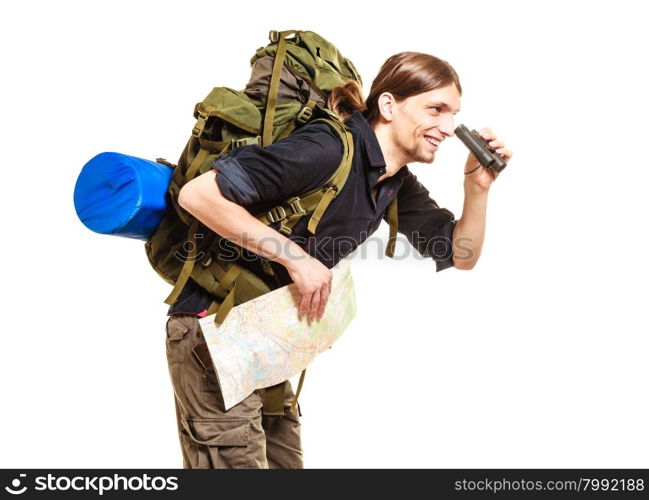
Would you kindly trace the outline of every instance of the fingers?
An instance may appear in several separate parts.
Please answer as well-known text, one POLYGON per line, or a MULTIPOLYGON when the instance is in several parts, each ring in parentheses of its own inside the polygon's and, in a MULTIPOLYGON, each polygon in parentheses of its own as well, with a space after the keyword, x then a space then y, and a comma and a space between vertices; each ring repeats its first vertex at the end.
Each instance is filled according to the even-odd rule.
POLYGON ((512 151, 506 148, 502 148, 495 151, 501 155, 506 162, 510 160, 513 155, 512 151))
POLYGON ((320 304, 320 299, 321 293, 319 288, 313 294, 311 298, 310 304, 310 308, 308 314, 308 322, 310 323, 314 321, 320 304))
POLYGON ((316 319, 320 320, 323 317, 325 308, 331 293, 333 274, 331 270, 313 258, 311 261, 305 263, 305 269, 294 270, 291 276, 298 287, 300 293, 300 297, 295 297, 295 301, 298 307, 298 320, 300 321, 304 318, 310 323, 316 319))
POLYGON ((330 283, 327 283, 323 288, 321 292, 320 301, 317 313, 317 317, 318 321, 321 320, 330 294, 330 283))
POLYGON ((479 133, 482 138, 486 140, 491 141, 495 140, 497 137, 493 131, 490 128, 486 127, 480 130, 479 133))
POLYGON ((331 292, 331 279, 327 284, 323 285, 322 288, 316 290, 311 294, 304 294, 302 295, 299 307, 299 320, 306 318, 309 323, 313 322, 317 317, 318 322, 322 318, 331 292))
POLYGON ((512 152, 510 149, 506 148, 504 142, 501 140, 495 140, 488 143, 492 147, 505 161, 509 160, 512 156, 512 152))
POLYGON ((504 141, 498 139, 494 132, 489 128, 484 128, 480 130, 480 134, 484 139, 489 141, 488 143, 491 148, 497 153, 506 161, 507 161, 511 158, 513 154, 511 150, 505 147, 504 141))
POLYGON ((310 309, 312 294, 302 294, 299 310, 299 321, 303 318, 307 317, 308 314, 310 309))

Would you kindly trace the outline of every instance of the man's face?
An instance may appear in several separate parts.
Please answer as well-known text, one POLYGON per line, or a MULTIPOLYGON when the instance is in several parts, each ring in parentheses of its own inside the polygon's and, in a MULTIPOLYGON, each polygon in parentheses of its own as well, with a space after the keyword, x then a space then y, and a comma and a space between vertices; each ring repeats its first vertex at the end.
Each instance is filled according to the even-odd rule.
POLYGON ((408 162, 430 163, 434 160, 436 151, 443 140, 454 135, 454 115, 460 110, 460 95, 455 85, 451 84, 445 87, 419 94, 394 103, 393 108, 393 119, 391 123, 392 135, 395 146, 408 162))

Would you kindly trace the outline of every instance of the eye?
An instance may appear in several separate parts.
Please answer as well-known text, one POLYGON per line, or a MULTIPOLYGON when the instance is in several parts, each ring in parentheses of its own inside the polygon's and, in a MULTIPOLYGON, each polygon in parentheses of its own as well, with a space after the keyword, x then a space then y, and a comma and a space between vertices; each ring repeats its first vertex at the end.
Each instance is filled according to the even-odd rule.
POLYGON ((428 109, 430 109, 434 111, 436 113, 440 113, 441 111, 441 107, 437 106, 429 106, 428 109))

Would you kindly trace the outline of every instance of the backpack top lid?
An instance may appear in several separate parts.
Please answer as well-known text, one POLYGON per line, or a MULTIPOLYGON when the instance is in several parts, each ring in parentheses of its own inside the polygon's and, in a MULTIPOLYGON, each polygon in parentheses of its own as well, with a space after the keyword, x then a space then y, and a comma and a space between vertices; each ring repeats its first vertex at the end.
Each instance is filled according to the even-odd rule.
MULTIPOLYGON (((286 56, 283 62, 285 67, 308 81, 311 85, 324 93, 328 93, 334 88, 345 84, 350 80, 356 81, 362 86, 362 79, 352 62, 343 56, 335 46, 315 32, 297 30, 292 37, 286 38, 286 56)), ((259 59, 270 56, 273 58, 279 46, 275 43, 260 48, 251 59, 250 63, 253 67, 259 59)), ((275 41, 278 32, 271 31, 270 36, 271 42, 275 41)))
POLYGON ((74 193, 74 203, 77 214, 84 225, 95 232, 145 240, 149 238, 160 223, 168 208, 165 197, 173 172, 172 168, 159 163, 113 152, 105 152, 96 156, 85 164, 76 182, 74 193))

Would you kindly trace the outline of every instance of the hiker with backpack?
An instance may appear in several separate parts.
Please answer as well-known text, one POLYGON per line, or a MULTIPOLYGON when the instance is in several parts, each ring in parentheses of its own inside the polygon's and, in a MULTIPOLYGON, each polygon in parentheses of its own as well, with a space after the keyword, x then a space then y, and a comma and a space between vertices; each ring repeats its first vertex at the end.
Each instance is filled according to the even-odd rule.
MULTIPOLYGON (((167 352, 185 468, 303 468, 299 406, 289 381, 256 391, 225 412, 218 381, 198 319, 213 312, 220 322, 232 306, 271 290, 294 282, 300 293, 299 316, 310 322, 322 317, 331 291, 332 267, 376 231, 383 219, 391 224, 387 254, 392 256, 397 228, 421 254, 435 261, 437 272, 452 267, 471 270, 479 258, 484 236, 487 196, 495 174, 469 155, 465 166, 463 215, 458 221, 450 211, 439 207, 408 167, 409 162, 432 163, 442 142, 455 134, 453 115, 459 111, 462 90, 457 74, 447 62, 425 53, 403 52, 387 59, 373 83, 367 100, 363 99, 358 75, 350 62, 319 37, 317 48, 310 44, 309 32, 297 32, 296 41, 312 53, 318 69, 324 74, 323 59, 342 82, 329 88, 297 71, 295 48, 284 32, 276 37, 270 57, 260 49, 245 98, 258 98, 265 104, 263 125, 251 126, 241 106, 227 116, 223 113, 233 95, 220 91, 218 107, 208 98, 197 106, 197 125, 175 172, 170 191, 175 210, 147 243, 147 252, 156 270, 173 284, 167 328, 167 352), (182 221, 187 234, 176 246, 190 242, 189 253, 180 264, 167 256, 175 253, 168 242, 182 221), (285 122, 276 119, 298 95, 300 104, 285 122), (462 240, 462 253, 455 252, 453 242, 462 240)), ((491 130, 483 129, 479 134, 507 162, 513 154, 491 130)), ((249 117, 260 120, 251 107, 249 117)))

